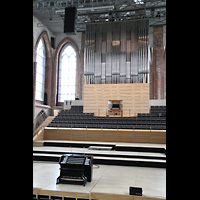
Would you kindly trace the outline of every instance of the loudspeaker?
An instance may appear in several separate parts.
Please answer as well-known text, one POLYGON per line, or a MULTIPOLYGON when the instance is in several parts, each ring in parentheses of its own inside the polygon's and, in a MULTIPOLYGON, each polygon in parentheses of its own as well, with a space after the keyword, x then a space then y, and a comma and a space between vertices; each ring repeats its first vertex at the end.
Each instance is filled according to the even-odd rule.
POLYGON ((133 195, 142 196, 142 188, 136 187, 130 187, 129 190, 129 195, 133 195))
POLYGON ((53 37, 51 37, 51 46, 54 50, 55 48, 55 38, 53 37))
POLYGON ((64 33, 68 35, 73 34, 71 35, 75 35, 77 32, 77 11, 76 7, 66 7, 65 10, 64 25, 64 33))

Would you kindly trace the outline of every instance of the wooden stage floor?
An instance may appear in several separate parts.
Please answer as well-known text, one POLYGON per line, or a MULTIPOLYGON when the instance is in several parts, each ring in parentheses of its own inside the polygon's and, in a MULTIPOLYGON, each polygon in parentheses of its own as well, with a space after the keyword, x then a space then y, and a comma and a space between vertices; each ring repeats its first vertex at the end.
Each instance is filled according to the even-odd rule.
MULTIPOLYGON (((143 191, 143 196, 145 200, 166 199, 166 168, 154 168, 148 167, 128 166, 106 165, 98 164, 100 165, 93 165, 93 175, 92 182, 87 182, 86 186, 81 185, 65 184, 56 184, 56 180, 60 173, 60 166, 57 162, 37 161, 33 161, 33 194, 45 194, 57 196, 61 196, 91 199, 100 199, 104 200, 111 199, 119 200, 132 199, 136 200, 136 196, 129 195, 129 186, 130 187, 141 187, 143 191), (119 196, 107 198, 103 197, 104 194, 119 195, 119 196), (130 198, 123 197, 123 195, 128 195, 130 198)), ((144 144, 131 144, 134 146, 136 145, 141 146, 144 144)), ((38 150, 39 146, 34 148, 38 150)), ((150 144, 145 144, 143 145, 147 146, 150 144)), ((60 147, 56 147, 58 151, 60 147)), ((158 145, 161 146, 167 146, 165 145, 158 145)), ((64 150, 61 147, 60 150, 64 150)), ((149 146, 153 146, 152 144, 149 146)))

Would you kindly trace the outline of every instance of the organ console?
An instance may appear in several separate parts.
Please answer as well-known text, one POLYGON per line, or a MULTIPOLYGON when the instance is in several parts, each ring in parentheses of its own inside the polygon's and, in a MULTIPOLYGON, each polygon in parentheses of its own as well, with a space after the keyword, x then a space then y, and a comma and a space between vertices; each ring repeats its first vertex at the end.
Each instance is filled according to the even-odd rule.
POLYGON ((60 167, 60 175, 57 179, 56 185, 57 184, 61 183, 68 184, 66 183, 78 184, 82 184, 85 186, 88 180, 88 182, 91 182, 92 181, 93 161, 93 157, 92 155, 72 154, 64 154, 60 157, 59 161, 60 167))
POLYGON ((108 109, 108 116, 111 117, 117 116, 118 117, 122 117, 123 115, 122 104, 122 100, 109 100, 108 109))

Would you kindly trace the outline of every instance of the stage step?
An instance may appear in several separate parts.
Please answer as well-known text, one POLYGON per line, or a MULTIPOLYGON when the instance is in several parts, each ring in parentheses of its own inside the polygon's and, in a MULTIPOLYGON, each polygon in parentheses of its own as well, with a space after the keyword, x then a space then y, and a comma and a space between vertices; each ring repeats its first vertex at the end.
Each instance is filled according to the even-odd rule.
POLYGON ((59 142, 57 141, 53 141, 55 142, 49 141, 44 141, 43 144, 43 146, 47 146, 60 147, 70 147, 85 148, 89 148, 91 146, 108 147, 112 147, 112 149, 115 149, 115 144, 109 143, 104 144, 103 142, 103 144, 99 143, 87 142, 82 141, 84 142, 78 142, 72 141, 74 142, 67 141, 69 142, 62 141, 64 142, 60 141, 59 142))
MULTIPOLYGON (((162 168, 166 168, 166 161, 164 160, 150 159, 132 158, 124 158, 106 157, 102 157, 94 156, 93 159, 93 164, 97 164, 112 165, 131 166, 149 167, 162 168)), ((49 154, 33 153, 33 160, 36 161, 44 161, 59 162, 60 156, 61 158, 61 154, 49 154)))
MULTIPOLYGON (((148 143, 148 145, 143 144, 142 147, 140 144, 136 145, 131 144, 127 145, 111 143, 106 142, 102 143, 94 142, 86 142, 82 141, 80 142, 72 141, 74 142, 68 141, 43 141, 43 145, 42 146, 62 147, 71 147, 84 148, 88 148, 91 146, 95 146, 112 147, 112 150, 119 151, 123 151, 140 152, 144 152, 161 153, 165 153, 165 148, 154 145, 156 146, 151 145, 151 147, 148 143)), ((160 146, 162 146, 161 144, 160 146)))
POLYGON ((103 150, 105 151, 99 150, 93 150, 85 148, 74 148, 68 147, 70 148, 58 147, 33 147, 33 153, 39 153, 44 154, 42 153, 49 154, 61 154, 59 155, 66 154, 74 153, 79 154, 83 154, 96 156, 103 157, 111 157, 130 158, 136 158, 153 159, 162 160, 166 160, 166 158, 165 154, 161 153, 142 152, 131 152, 119 151, 103 150))
MULTIPOLYGON (((33 160, 36 161, 46 161, 59 162, 59 158, 64 154, 69 154, 73 153, 89 155, 93 155, 94 159, 94 164, 116 165, 133 166, 154 167, 158 167, 165 168, 166 166, 166 154, 162 153, 143 152, 129 151, 104 150, 92 149, 76 147, 61 147, 44 146, 40 147, 33 147, 33 160)), ((99 148, 101 147, 103 146, 99 146, 99 148)))
POLYGON ((89 145, 88 150, 100 150, 103 151, 101 150, 105 151, 104 150, 108 151, 112 150, 112 147, 106 146, 90 146, 89 145))

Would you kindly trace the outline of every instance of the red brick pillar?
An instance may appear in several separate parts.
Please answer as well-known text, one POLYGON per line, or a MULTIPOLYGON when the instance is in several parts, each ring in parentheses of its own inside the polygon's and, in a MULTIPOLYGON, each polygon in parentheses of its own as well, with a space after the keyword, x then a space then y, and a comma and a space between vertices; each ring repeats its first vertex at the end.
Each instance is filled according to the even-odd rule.
POLYGON ((36 67, 37 63, 35 62, 33 62, 33 121, 35 117, 34 115, 35 111, 35 96, 36 82, 36 67))
POLYGON ((166 56, 166 50, 163 45, 163 26, 155 26, 153 29, 153 48, 150 49, 151 58, 150 69, 150 99, 165 99, 166 97, 166 59, 165 54, 166 56))
POLYGON ((52 78, 52 60, 50 56, 48 56, 46 60, 45 75, 45 91, 47 94, 47 105, 51 105, 51 88, 52 80, 51 82, 52 78))

